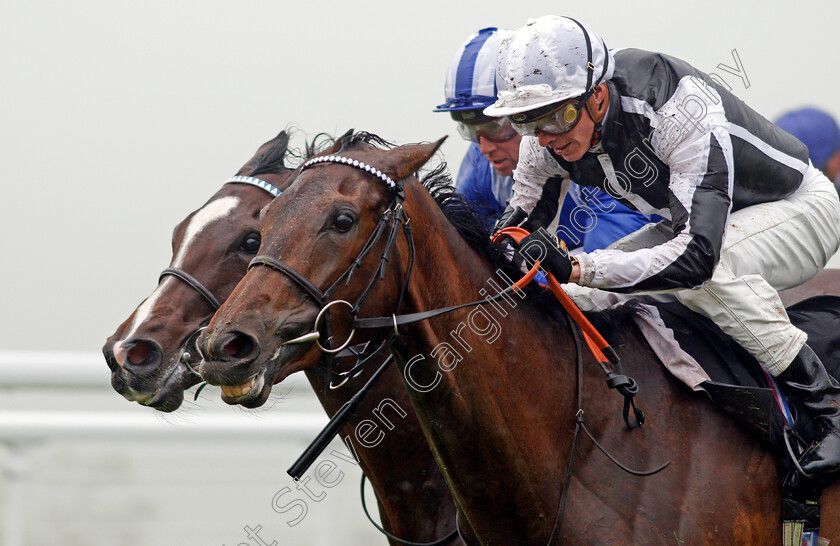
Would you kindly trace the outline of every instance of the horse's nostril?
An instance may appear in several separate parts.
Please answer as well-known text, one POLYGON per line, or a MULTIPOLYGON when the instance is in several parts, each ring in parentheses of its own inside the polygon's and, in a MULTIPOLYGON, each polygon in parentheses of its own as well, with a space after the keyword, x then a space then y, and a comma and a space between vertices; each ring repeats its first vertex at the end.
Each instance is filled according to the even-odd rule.
POLYGON ((162 361, 162 351, 155 342, 144 340, 135 340, 124 343, 124 353, 122 357, 124 360, 123 366, 128 370, 138 373, 148 373, 153 371, 159 367, 162 361))
POLYGON ((120 366, 119 362, 114 354, 114 345, 109 341, 103 346, 102 350, 106 363, 108 367, 112 372, 117 370, 120 366))
POLYGON ((253 352, 255 345, 254 340, 249 336, 240 332, 235 332, 231 340, 229 340, 223 347, 225 354, 231 357, 240 359, 249 355, 253 352))
POLYGON ((153 349, 150 345, 144 342, 140 342, 129 350, 127 355, 130 362, 135 365, 143 365, 149 354, 153 349))

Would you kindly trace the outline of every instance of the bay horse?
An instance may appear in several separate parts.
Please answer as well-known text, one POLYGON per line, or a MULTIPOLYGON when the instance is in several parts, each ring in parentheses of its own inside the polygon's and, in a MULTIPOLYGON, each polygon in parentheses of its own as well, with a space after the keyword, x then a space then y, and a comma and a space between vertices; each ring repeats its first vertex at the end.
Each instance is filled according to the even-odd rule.
MULTIPOLYGON (((128 399, 167 412, 176 410, 183 401, 184 391, 200 381, 199 376, 191 372, 191 358, 183 358, 198 329, 208 323, 216 307, 201 291, 184 279, 171 275, 162 276, 158 287, 119 327, 102 349, 111 371, 113 388, 128 399)), ((388 399, 407 413, 404 417, 386 414, 398 426, 375 448, 355 450, 364 473, 373 484, 384 528, 394 535, 420 542, 430 542, 450 534, 455 529, 455 508, 447 488, 421 432, 396 370, 391 368, 381 379, 376 391, 368 397, 342 431, 342 438, 353 438, 355 431, 381 409, 376 404, 388 399)), ((274 198, 273 192, 252 183, 227 183, 199 209, 192 213, 174 229, 171 269, 178 269, 190 276, 214 299, 222 304, 245 274, 248 261, 256 254, 260 241, 259 218, 260 210, 274 198)), ((257 178, 282 192, 291 182, 294 170, 285 164, 289 161, 289 134, 284 132, 262 145, 233 179, 257 178)), ((349 399, 370 374, 366 373, 350 381, 340 390, 328 389, 321 374, 312 371, 306 375, 330 417, 349 399)), ((321 148, 327 153, 336 151, 326 147, 333 139, 320 144, 317 136, 307 147, 306 156, 314 155, 321 148)), ((224 396, 236 397, 236 391, 223 392, 224 396)), ((456 545, 461 541, 451 540, 443 544, 456 545)))
MULTIPOLYGON (((390 147, 372 135, 361 133, 346 139, 338 154, 307 163, 292 185, 264 211, 260 255, 198 341, 204 359, 198 370, 209 383, 252 386, 237 402, 249 406, 261 405, 274 385, 296 371, 319 367, 323 348, 334 350, 371 316, 380 339, 388 339, 424 432, 468 528, 467 544, 778 544, 781 540, 779 479, 775 457, 701 394, 692 392, 663 369, 627 313, 605 312, 595 318, 641 387, 637 401, 648 415, 645 425, 630 432, 620 416, 620 399, 605 387, 603 373, 590 354, 584 354, 581 372, 576 372, 579 349, 559 307, 536 288, 524 300, 516 296, 479 307, 458 309, 424 320, 411 321, 412 314, 463 304, 494 293, 515 274, 499 249, 489 244, 483 225, 463 212, 462 202, 447 185, 424 187, 413 174, 433 156, 441 142, 390 147), (576 419, 582 419, 601 446, 631 468, 650 468, 668 459, 671 466, 653 476, 639 477, 619 470, 584 436, 577 442, 575 464, 569 469, 576 419), (412 234, 373 236, 382 222, 393 224, 403 214, 412 234), (328 314, 332 339, 304 344, 287 342, 321 336, 317 319, 328 314), (318 301, 329 286, 334 301, 345 301, 326 310, 318 301), (567 502, 560 508, 565 485, 567 502)), ((835 486, 823 496, 823 536, 840 540, 835 486)))

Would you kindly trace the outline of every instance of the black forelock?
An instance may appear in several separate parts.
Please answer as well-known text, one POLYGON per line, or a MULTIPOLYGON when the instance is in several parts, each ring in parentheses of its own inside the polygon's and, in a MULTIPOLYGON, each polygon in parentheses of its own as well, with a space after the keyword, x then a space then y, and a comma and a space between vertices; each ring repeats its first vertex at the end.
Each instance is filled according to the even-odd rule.
POLYGON ((368 132, 361 131, 350 134, 345 134, 341 139, 341 148, 339 152, 349 151, 356 148, 362 144, 366 144, 373 147, 386 150, 394 148, 395 144, 386 140, 379 136, 368 132))
POLYGON ((305 147, 304 154, 302 159, 305 161, 313 157, 322 153, 336 142, 336 138, 325 132, 316 134, 310 141, 305 143, 305 147))

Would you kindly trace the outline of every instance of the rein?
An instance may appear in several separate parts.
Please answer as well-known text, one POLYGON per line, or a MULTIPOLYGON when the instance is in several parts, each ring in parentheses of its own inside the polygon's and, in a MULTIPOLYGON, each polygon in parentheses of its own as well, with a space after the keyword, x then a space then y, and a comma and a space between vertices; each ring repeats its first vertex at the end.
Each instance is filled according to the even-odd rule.
MULTIPOLYGON (((638 384, 631 378, 623 375, 620 360, 617 354, 566 293, 553 275, 546 271, 545 273, 549 288, 567 312, 566 317, 575 342, 576 350, 576 390, 577 410, 574 417, 575 429, 557 514, 547 546, 553 546, 557 543, 567 501, 569 488, 575 460, 575 455, 579 434, 582 429, 597 448, 612 462, 622 470, 632 475, 643 477, 653 475, 663 470, 670 465, 670 460, 652 470, 639 471, 628 468, 605 450, 585 426, 582 394, 583 386, 583 353, 581 337, 585 340, 589 349, 607 376, 608 387, 617 389, 625 398, 623 417, 629 430, 642 426, 645 420, 643 412, 635 407, 632 398, 639 392, 638 384), (634 410, 636 421, 631 423, 628 416, 631 405, 634 410), (617 366, 618 372, 608 369, 608 362, 617 366)), ((503 236, 508 236, 518 243, 529 234, 527 230, 517 227, 510 227, 499 231, 493 237, 494 242, 503 236)), ((538 260, 532 269, 536 269, 539 265, 538 260)))
MULTIPOLYGON (((644 423, 645 419, 644 413, 634 405, 633 399, 640 389, 633 378, 623 374, 623 368, 619 356, 581 311, 550 272, 545 272, 546 278, 550 290, 559 301, 569 316, 582 331, 584 340, 593 355, 607 377, 607 384, 610 389, 616 389, 624 398, 623 417, 628 429, 638 428, 644 423), (634 412, 635 421, 630 421, 629 412, 631 406, 634 412), (609 364, 615 366, 616 370, 611 370, 609 364)), ((530 233, 526 230, 518 227, 508 227, 494 234, 493 238, 494 242, 504 236, 508 236, 518 243, 530 233)), ((533 268, 540 266, 538 261, 533 268)))
POLYGON ((575 341, 576 351, 576 391, 577 409, 574 420, 575 428, 563 486, 554 525, 547 546, 553 546, 558 543, 560 529, 562 525, 563 516, 568 499, 568 493, 574 465, 577 444, 580 431, 583 430, 596 447, 612 462, 622 470, 632 475, 642 477, 653 475, 658 473, 670 465, 670 460, 654 469, 646 471, 639 471, 628 468, 617 460, 604 449, 585 426, 582 402, 583 356, 581 337, 585 335, 571 315, 567 315, 567 320, 575 341))
POLYGON ((362 506, 364 513, 373 526, 383 534, 390 539, 406 546, 442 546, 457 538, 459 533, 457 528, 448 535, 433 542, 423 543, 414 542, 401 539, 390 533, 374 521, 368 510, 365 499, 365 487, 366 476, 362 472, 360 491, 362 506))

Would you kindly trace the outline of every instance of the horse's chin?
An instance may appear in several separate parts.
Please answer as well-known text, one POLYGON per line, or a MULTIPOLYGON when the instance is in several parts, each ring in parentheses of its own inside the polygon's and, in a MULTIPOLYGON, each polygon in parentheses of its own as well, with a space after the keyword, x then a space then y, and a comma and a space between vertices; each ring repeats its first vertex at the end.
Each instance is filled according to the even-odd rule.
POLYGON ((183 389, 175 389, 164 394, 158 393, 153 400, 143 404, 153 408, 157 411, 169 413, 177 410, 182 405, 184 398, 184 393, 183 389))
POLYGON ((127 372, 121 368, 115 368, 111 374, 111 384, 114 390, 124 397, 128 401, 140 403, 142 405, 151 405, 155 399, 159 397, 167 384, 174 374, 174 370, 168 375, 163 378, 159 375, 152 377, 138 377, 127 372))
POLYGON ((198 377, 191 373, 183 362, 176 362, 171 371, 165 378, 162 384, 151 394, 144 394, 150 390, 138 391, 128 388, 120 393, 126 398, 162 412, 171 412, 176 410, 182 405, 184 398, 184 391, 199 382, 198 377))
POLYGON ((177 410, 183 402, 184 398, 184 391, 197 384, 200 383, 200 379, 196 374, 192 373, 184 363, 179 362, 167 378, 163 385, 154 396, 151 400, 144 404, 158 411, 165 412, 171 412, 177 410))

